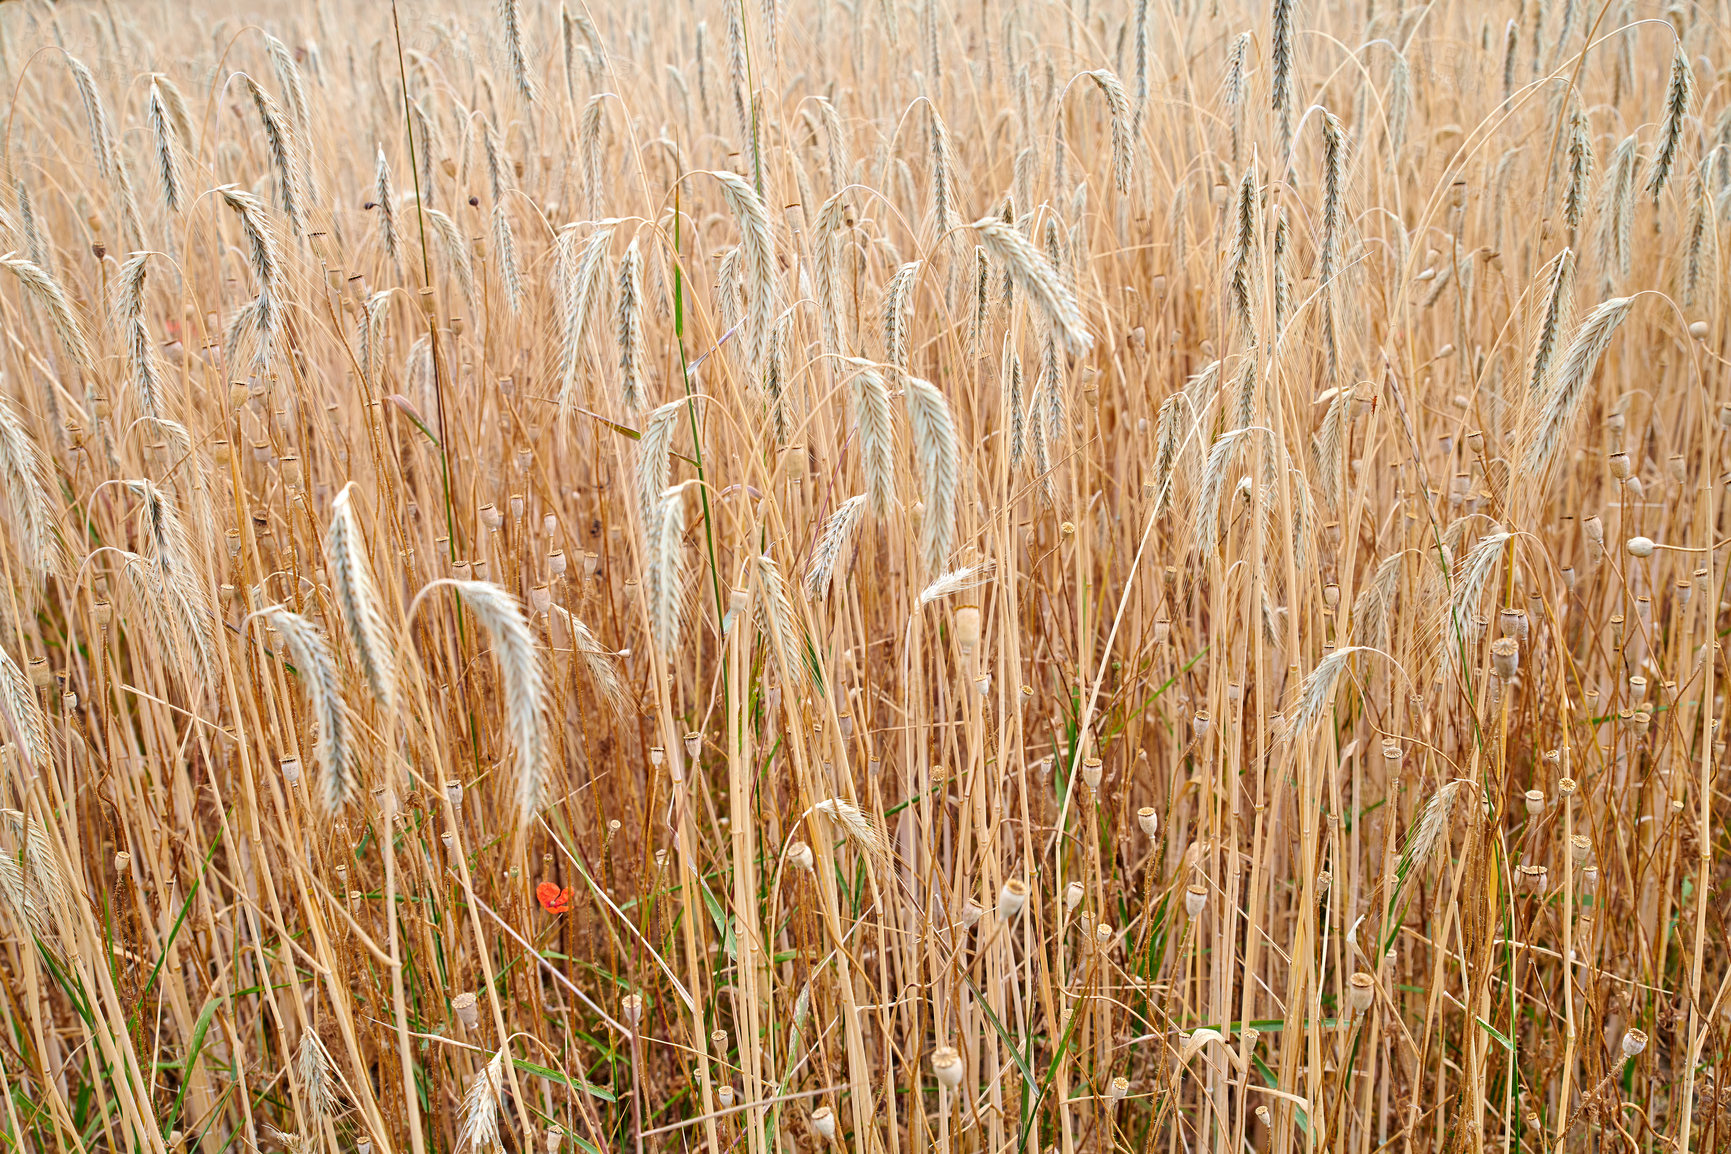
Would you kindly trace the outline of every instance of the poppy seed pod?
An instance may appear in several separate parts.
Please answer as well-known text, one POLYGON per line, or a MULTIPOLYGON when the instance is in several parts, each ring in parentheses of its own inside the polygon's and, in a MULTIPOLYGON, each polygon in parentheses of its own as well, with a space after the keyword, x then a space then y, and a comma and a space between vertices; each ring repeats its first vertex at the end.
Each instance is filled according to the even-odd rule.
POLYGON ((1595 545, 1602 547, 1604 539, 1604 527, 1602 519, 1596 514, 1582 521, 1582 531, 1586 540, 1595 545))
POLYGON ((1499 612, 1499 625, 1502 635, 1523 643, 1529 638, 1529 620, 1525 611, 1506 607, 1499 612))
POLYGON ((1573 862, 1577 865, 1583 865, 1590 859, 1592 847, 1590 837, 1585 834, 1576 834, 1570 838, 1570 851, 1573 862))
POLYGON ((1101 759, 1091 757, 1084 760, 1082 767, 1082 774, 1084 781, 1091 790, 1098 790, 1102 781, 1103 769, 1101 759))
POLYGON ((1080 904, 1083 899, 1085 891, 1081 882, 1073 881, 1067 884, 1065 895, 1065 905, 1068 910, 1073 910, 1080 904))
POLYGON ((833 1138, 836 1132, 836 1120, 833 1110, 827 1106, 821 1106, 812 1112, 811 1121, 814 1130, 823 1138, 833 1138))
POLYGON ((1206 906, 1208 896, 1206 887, 1200 883, 1193 883, 1187 888, 1185 896, 1185 907, 1188 918, 1196 918, 1201 914, 1206 906))
POLYGON ((796 867, 808 871, 814 870, 814 855, 809 845, 803 841, 795 841, 788 847, 788 861, 796 867))
POLYGON ((1627 552, 1632 556, 1638 558, 1646 558, 1651 556, 1655 549, 1655 543, 1649 538, 1642 536, 1636 536, 1628 539, 1626 546, 1627 552))
POLYGON ((280 763, 280 768, 286 782, 292 787, 298 784, 301 774, 301 768, 299 758, 283 758, 280 763))
POLYGON ((457 994, 452 1000, 452 1007, 456 1014, 460 1023, 465 1030, 475 1029, 479 1021, 479 1014, 476 994, 467 991, 457 994))
POLYGON ((1545 807, 1545 796, 1542 790, 1534 789, 1525 792, 1525 805, 1527 813, 1534 816, 1542 813, 1545 807))
POLYGON ((1208 733, 1210 721, 1210 713, 1206 710, 1197 710, 1192 719, 1192 726, 1195 737, 1200 740, 1208 733))
POLYGON ((1506 680, 1515 674, 1519 665, 1519 645, 1512 637, 1502 637, 1492 643, 1491 654, 1493 669, 1499 678, 1506 680))
POLYGON ((1609 454, 1608 461, 1609 470, 1614 478, 1620 481, 1627 480, 1632 473, 1632 466, 1628 453, 1621 451, 1609 454))
POLYGON ((950 1046, 941 1046, 934 1050, 931 1060, 932 1071, 941 1084, 947 1088, 953 1089, 961 1084, 963 1073, 963 1061, 957 1049, 950 1046))
POLYGON ((964 657, 971 658, 977 649, 981 632, 981 612, 977 606, 968 605, 956 609, 954 619, 954 633, 957 649, 964 657))
POLYGON ((625 996, 621 1002, 621 1011, 626 1023, 634 1028, 641 1018, 643 1007, 643 997, 639 994, 633 993, 625 996))
POLYGON ((1129 1087, 1129 1079, 1125 1076, 1120 1075, 1113 1078, 1110 1086, 1109 1097, 1114 1102, 1122 1100, 1127 1094, 1129 1087))
POLYGON ((1152 841, 1157 835, 1159 826, 1157 811, 1151 806, 1140 807, 1137 816, 1138 824, 1145 835, 1152 841))
POLYGON ((687 758, 691 760, 696 760, 700 753, 702 741, 702 734, 698 732, 688 732, 683 739, 687 758))
POLYGON ((1029 895, 1029 886, 1019 879, 1010 879, 1004 883, 998 898, 997 913, 1000 920, 1008 921, 1021 913, 1025 906, 1029 895))
POLYGON ((717 1088, 717 1101, 722 1108, 732 1107, 734 1096, 734 1090, 732 1086, 724 1083, 717 1088))
POLYGON ((984 913, 983 909, 978 903, 970 901, 964 906, 961 916, 961 920, 964 927, 971 928, 978 923, 984 913))
POLYGON ((1632 1059, 1640 1054, 1646 1048, 1648 1037, 1644 1031, 1637 1029, 1629 1029, 1623 1036, 1621 1044, 1622 1055, 1627 1059, 1632 1059))
POLYGON ((1361 1014, 1370 1008, 1375 999, 1375 980, 1371 974, 1360 970, 1352 975, 1348 984, 1348 1002, 1355 1014, 1361 1014))

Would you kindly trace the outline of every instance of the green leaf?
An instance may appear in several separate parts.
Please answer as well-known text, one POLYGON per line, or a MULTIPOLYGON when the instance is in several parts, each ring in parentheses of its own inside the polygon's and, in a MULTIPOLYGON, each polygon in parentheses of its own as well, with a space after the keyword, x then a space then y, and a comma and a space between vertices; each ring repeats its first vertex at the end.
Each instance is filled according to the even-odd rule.
POLYGON ((608 1102, 618 1101, 616 1095, 610 1090, 585 1082, 571 1079, 555 1070, 513 1057, 512 1062, 516 1069, 541 1077, 608 1102))
POLYGON ((1514 1047, 1510 1038, 1492 1026, 1481 1017, 1475 1019, 1480 1026, 1510 1053, 1514 1053, 1514 1047))

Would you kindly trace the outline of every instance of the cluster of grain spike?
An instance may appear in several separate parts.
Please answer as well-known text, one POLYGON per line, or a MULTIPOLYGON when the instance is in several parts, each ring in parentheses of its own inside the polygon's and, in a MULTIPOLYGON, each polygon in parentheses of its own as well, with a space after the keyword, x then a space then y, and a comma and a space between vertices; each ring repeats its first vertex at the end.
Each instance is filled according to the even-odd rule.
POLYGON ((188 3, 0 4, 0 477, 0 966, 5 1145, 41 1149, 372 1151, 979 1151, 1715 1150, 1731 1143, 1724 659, 1731 346, 1722 247, 1731 210, 1727 3, 1149 0, 761 0, 188 3))

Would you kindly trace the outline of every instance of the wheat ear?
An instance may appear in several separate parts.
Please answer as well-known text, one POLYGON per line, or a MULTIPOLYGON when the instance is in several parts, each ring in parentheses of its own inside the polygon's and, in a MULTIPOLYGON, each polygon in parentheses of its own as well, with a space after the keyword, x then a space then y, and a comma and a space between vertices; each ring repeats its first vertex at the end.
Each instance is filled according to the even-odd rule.
POLYGON ((1534 477, 1542 477, 1547 474, 1575 416, 1600 358, 1633 303, 1633 297, 1618 297, 1603 302, 1589 314, 1576 331, 1557 371, 1556 379, 1542 405, 1523 462, 1523 469, 1534 477))
POLYGON ((502 1149, 498 1124, 498 1113, 504 1086, 504 1064, 505 1051, 501 1049, 493 1055, 473 1080, 464 1097, 457 1141, 458 1150, 475 1154, 493 1154, 502 1149))
POLYGON ((505 728, 515 753, 515 795, 518 829, 525 828, 543 802, 551 760, 547 727, 546 679, 523 608, 516 598, 498 585, 480 581, 451 580, 464 605, 492 638, 500 668, 506 700, 505 728))
POLYGON ((499 0, 499 12, 512 81, 525 104, 533 104, 535 100, 535 90, 524 46, 523 33, 517 0, 499 0))
POLYGON ((995 570, 995 563, 989 559, 981 563, 941 573, 921 591, 918 601, 921 606, 926 606, 939 599, 977 587, 990 579, 995 570))
POLYGON ((321 802, 327 813, 335 813, 352 800, 358 787, 349 748, 349 714, 342 693, 341 681, 325 637, 309 619, 275 605, 260 612, 264 620, 277 631, 301 681, 315 725, 315 754, 321 769, 321 802))
POLYGON ((895 501, 893 439, 888 387, 882 374, 864 361, 849 360, 853 373, 851 382, 860 453, 871 510, 875 516, 884 516, 895 501))
POLYGON ((904 398, 912 430, 925 510, 921 525, 922 544, 928 572, 938 573, 949 553, 954 533, 959 485, 959 448, 956 428, 949 405, 941 390, 926 380, 909 376, 904 380, 904 398))
POLYGON ((357 485, 350 481, 333 501, 331 519, 326 535, 325 547, 333 596, 372 695, 387 712, 395 708, 397 672, 394 638, 385 618, 384 603, 375 582, 359 520, 352 504, 357 485))
POLYGON ((1093 339, 1084 322, 1076 299, 1051 266, 1013 225, 993 217, 984 217, 973 224, 989 254, 1006 270, 1006 274, 1062 334, 1071 353, 1084 354, 1090 349, 1093 339))
POLYGON ((1680 39, 1675 45, 1666 103, 1666 113, 1658 149, 1654 157, 1646 188, 1649 193, 1657 202, 1672 172, 1682 138, 1684 123, 1688 115, 1692 86, 1692 71, 1680 39))
POLYGON ((181 144, 168 111, 159 82, 153 77, 148 98, 148 111, 160 185, 165 205, 170 212, 177 213, 181 210, 181 173, 179 152, 181 144))
POLYGON ((669 658, 675 655, 686 612, 683 545, 685 529, 685 498, 682 485, 665 490, 661 496, 648 529, 646 547, 647 565, 644 587, 647 598, 651 633, 663 656, 669 658))
POLYGON ((281 108, 273 97, 245 73, 239 73, 240 78, 254 102, 266 140, 277 182, 278 197, 294 235, 299 236, 303 231, 303 217, 299 194, 300 162, 292 130, 285 124, 281 108))
POLYGON ((14 538, 22 547, 22 558, 28 571, 40 579, 50 575, 64 575, 67 568, 66 549, 55 527, 55 506, 49 491, 50 461, 29 434, 14 409, 11 397, 0 388, 0 478, 11 514, 14 538))
POLYGON ((641 309, 642 299, 642 259, 637 237, 633 238, 620 262, 617 285, 617 337, 621 375, 621 403, 627 413, 640 411, 644 402, 639 379, 644 358, 641 309))
POLYGON ((77 369, 87 376, 95 376, 95 370, 88 343, 68 297, 55 279, 35 262, 7 254, 0 261, 17 279, 21 287, 47 314, 64 353, 77 369))
POLYGON ((50 765, 51 750, 48 724, 35 691, 27 675, 4 649, 0 647, 0 704, 4 705, 21 746, 26 762, 37 771, 46 771, 50 765))
POLYGON ((821 536, 808 564, 805 582, 807 596, 814 601, 828 598, 837 565, 847 550, 866 506, 867 498, 863 493, 851 497, 842 503, 826 522, 821 536))
POLYGON ((747 359, 750 364, 760 364, 762 349, 777 311, 775 287, 776 262, 773 236, 765 204, 748 182, 736 174, 724 170, 711 173, 720 183, 723 197, 736 218, 741 234, 740 248, 747 302, 747 359))

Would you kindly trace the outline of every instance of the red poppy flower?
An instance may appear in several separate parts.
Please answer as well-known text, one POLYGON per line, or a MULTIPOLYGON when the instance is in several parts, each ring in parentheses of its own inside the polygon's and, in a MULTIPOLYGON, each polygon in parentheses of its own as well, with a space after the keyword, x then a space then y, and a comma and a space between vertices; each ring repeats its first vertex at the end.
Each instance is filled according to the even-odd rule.
POLYGON ((544 881, 536 888, 536 897, 543 909, 554 914, 568 913, 573 891, 569 888, 561 888, 554 883, 544 881))

